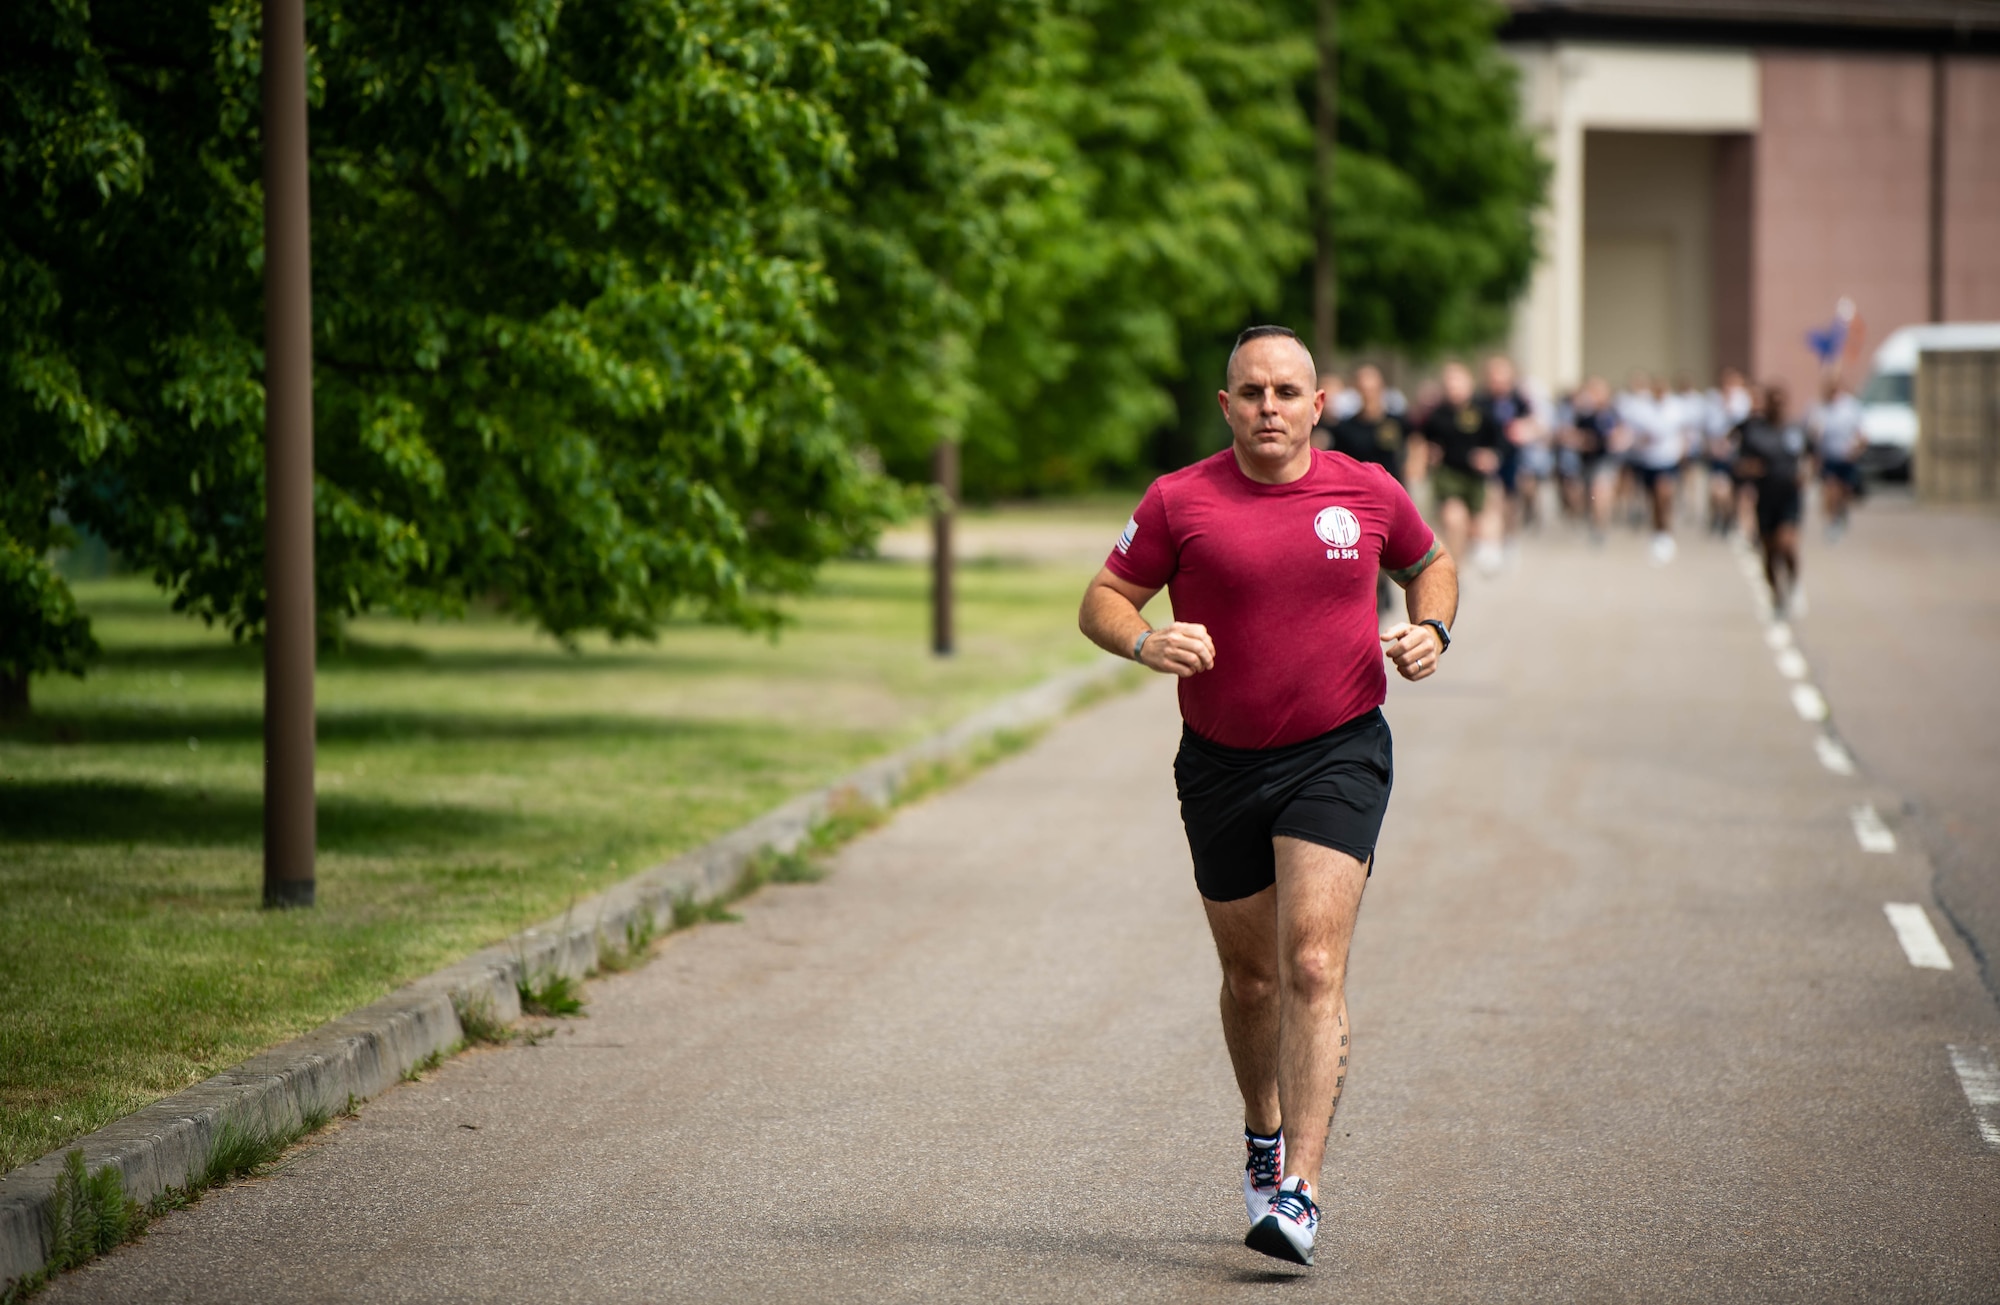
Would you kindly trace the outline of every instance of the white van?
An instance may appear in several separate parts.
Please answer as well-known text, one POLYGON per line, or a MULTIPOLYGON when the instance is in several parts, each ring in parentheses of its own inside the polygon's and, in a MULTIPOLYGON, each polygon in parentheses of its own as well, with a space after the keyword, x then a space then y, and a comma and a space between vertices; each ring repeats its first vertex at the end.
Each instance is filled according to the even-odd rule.
POLYGON ((1872 372, 1858 397, 1863 405, 1862 430, 1866 445, 1860 457, 1860 465, 1867 473, 1900 479, 1910 475, 1919 422, 1914 407, 1914 382, 1920 352, 1927 349, 2000 349, 2000 323, 1949 323, 1906 327, 1891 333, 1875 351, 1872 372))

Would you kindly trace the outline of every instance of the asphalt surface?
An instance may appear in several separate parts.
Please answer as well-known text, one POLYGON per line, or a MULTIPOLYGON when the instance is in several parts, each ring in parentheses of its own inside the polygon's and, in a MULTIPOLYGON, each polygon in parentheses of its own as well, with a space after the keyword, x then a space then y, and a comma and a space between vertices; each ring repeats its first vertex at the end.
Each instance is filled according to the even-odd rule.
POLYGON ((1834 708, 1837 725, 1864 770, 1898 792, 1937 867, 1939 900, 1983 960, 1988 987, 2000 997, 2000 511, 1920 509, 1906 494, 1885 489, 1853 513, 1853 528, 1837 543, 1826 543, 1819 531, 1808 532, 1804 564, 1810 608, 1795 625, 1834 708))
MULTIPOLYGON (((676 936, 647 968, 591 985, 589 1014, 540 1046, 470 1053, 371 1103, 267 1179, 219 1191, 49 1291, 47 1301, 648 1300, 1992 1300, 2000 1296, 2000 1153, 1986 1144, 1946 1047, 2000 1049, 1997 1009, 1931 898, 1933 866, 1857 719, 1858 775, 1824 767, 1729 550, 1692 538, 1671 567, 1648 567, 1639 540, 1622 534, 1600 552, 1556 536, 1529 546, 1519 571, 1472 587, 1442 676, 1391 691, 1398 785, 1351 960, 1354 1060, 1321 1192, 1325 1216, 1317 1268, 1297 1271, 1242 1249, 1240 1117, 1214 1014, 1217 973, 1189 876, 1168 770, 1178 726, 1164 680, 1072 719, 1035 746, 848 847, 824 883, 766 890, 731 923, 676 936), (1913 967, 1883 912, 1888 902, 1918 903, 1937 925, 1953 969, 1913 967), (1849 813, 1864 803, 1882 812, 1898 850, 1862 851, 1849 813)), ((1836 668, 1827 678, 1838 722, 1849 719, 1836 668)), ((1823 612, 1839 609, 1830 576, 1813 593, 1823 612)))

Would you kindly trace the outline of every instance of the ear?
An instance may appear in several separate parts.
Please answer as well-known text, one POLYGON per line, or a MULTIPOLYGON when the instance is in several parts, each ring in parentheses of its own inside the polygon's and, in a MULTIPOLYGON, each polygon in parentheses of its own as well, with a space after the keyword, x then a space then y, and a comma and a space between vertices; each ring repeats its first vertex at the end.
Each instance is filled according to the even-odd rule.
POLYGON ((1218 403, 1223 414, 1226 418, 1229 412, 1230 398, 1228 390, 1218 390, 1217 395, 1218 403))

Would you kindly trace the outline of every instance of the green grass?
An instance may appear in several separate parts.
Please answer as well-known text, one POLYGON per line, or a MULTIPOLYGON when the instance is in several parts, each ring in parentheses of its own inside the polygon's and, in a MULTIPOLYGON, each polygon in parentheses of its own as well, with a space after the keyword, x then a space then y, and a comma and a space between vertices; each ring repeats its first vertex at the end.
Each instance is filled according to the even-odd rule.
MULTIPOLYGON (((927 655, 927 573, 921 565, 855 561, 829 567, 820 592, 793 605, 798 623, 778 641, 691 625, 673 627, 653 645, 589 642, 575 655, 517 625, 482 615, 459 623, 364 621, 320 664, 320 905, 308 912, 263 912, 260 904, 260 672, 257 652, 173 614, 144 580, 79 584, 107 652, 89 680, 37 679, 34 719, 0 733, 0 1171, 13 1167, 538 920, 650 864, 692 847, 1091 653, 1074 630, 1075 601, 1098 559, 1078 556, 1057 563, 964 565, 960 573, 960 654, 940 661, 927 655)), ((1018 521, 1101 519, 1110 538, 1129 509, 1121 502, 1021 512, 1018 521)))

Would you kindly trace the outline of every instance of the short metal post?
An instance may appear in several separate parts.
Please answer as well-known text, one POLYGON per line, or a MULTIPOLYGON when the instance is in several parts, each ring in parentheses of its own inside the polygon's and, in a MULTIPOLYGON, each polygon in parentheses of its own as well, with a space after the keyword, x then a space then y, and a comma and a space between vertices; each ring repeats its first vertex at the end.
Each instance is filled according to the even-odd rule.
POLYGON ((953 655, 955 644, 953 522, 960 491, 959 448, 955 441, 943 439, 934 449, 933 478, 938 494, 933 519, 932 649, 937 656, 953 655))

